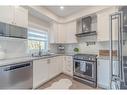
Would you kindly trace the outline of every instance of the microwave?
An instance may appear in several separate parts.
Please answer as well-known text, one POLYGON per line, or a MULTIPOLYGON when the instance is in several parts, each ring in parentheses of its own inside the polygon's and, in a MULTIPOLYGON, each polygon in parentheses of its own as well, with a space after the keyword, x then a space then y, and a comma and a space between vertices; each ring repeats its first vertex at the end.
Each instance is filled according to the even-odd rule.
POLYGON ((9 37, 18 38, 27 39, 27 28, 21 27, 14 25, 7 24, 2 22, 0 22, 0 36, 9 37))

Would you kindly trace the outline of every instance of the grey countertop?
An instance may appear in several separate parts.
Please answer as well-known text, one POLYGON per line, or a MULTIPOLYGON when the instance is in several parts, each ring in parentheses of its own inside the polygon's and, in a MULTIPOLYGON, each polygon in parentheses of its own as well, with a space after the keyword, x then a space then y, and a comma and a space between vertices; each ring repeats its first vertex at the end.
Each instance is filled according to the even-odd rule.
POLYGON ((0 60, 0 66, 8 65, 13 64, 17 64, 21 62, 31 61, 36 60, 42 59, 55 57, 58 56, 74 56, 71 54, 51 54, 53 55, 39 57, 27 57, 29 56, 24 57, 12 58, 8 59, 4 59, 0 60))
MULTIPOLYGON (((99 59, 110 60, 110 56, 98 56, 97 59, 99 59)), ((117 57, 113 57, 113 60, 117 61, 118 60, 117 57)))

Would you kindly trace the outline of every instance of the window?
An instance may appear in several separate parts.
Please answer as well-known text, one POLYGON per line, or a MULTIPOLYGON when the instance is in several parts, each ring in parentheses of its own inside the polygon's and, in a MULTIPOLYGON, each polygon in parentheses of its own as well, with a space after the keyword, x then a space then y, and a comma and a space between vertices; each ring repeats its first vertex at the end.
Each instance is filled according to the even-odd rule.
POLYGON ((48 49, 48 31, 37 30, 33 29, 29 29, 28 34, 28 45, 29 51, 37 51, 41 49, 43 51, 47 51, 48 49))

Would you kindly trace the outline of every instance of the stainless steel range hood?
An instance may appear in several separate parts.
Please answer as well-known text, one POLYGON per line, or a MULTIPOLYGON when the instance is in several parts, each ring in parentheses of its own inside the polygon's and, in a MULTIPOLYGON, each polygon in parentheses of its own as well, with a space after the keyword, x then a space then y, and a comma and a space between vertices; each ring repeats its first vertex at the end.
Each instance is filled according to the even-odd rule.
POLYGON ((85 32, 76 34, 77 37, 81 37, 92 36, 97 35, 96 31, 88 31, 90 32, 85 32))
MULTIPOLYGON (((81 28, 80 26, 81 30, 80 33, 74 34, 78 37, 82 37, 91 36, 97 35, 96 30, 93 31, 91 27, 92 25, 93 17, 89 16, 81 19, 81 24, 80 22, 81 26, 80 24, 81 28)), ((95 17, 95 16, 94 15, 94 17, 95 17)))

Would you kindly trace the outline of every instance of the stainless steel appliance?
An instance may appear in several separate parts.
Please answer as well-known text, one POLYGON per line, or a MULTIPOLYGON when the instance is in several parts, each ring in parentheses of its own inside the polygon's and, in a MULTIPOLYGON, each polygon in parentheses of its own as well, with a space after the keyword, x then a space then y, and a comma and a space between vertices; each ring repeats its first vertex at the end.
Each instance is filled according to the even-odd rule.
POLYGON ((33 80, 33 72, 32 67, 33 69, 32 62, 33 61, 28 61, 30 62, 23 62, 11 65, 4 66, 0 67, 0 89, 28 89, 32 88, 33 80))
POLYGON ((73 78, 80 81, 93 87, 96 87, 97 85, 97 58, 96 60, 97 55, 85 54, 78 54, 74 55, 73 61, 74 59, 73 66, 73 78))
POLYGON ((8 24, 0 22, 0 36, 10 37, 19 38, 27 39, 27 28, 20 27, 18 26, 8 24))
POLYGON ((126 23, 127 19, 126 20, 127 14, 127 7, 126 7, 121 8, 120 6, 120 11, 110 15, 110 56, 111 70, 110 68, 111 76, 111 80, 110 85, 111 89, 127 89, 127 55, 126 53, 127 47, 125 46, 127 38, 127 27, 126 23), (113 50, 117 50, 117 55, 114 59, 113 55, 112 57, 113 53, 112 55, 113 51, 112 53, 113 50), (116 40, 113 40, 113 33, 115 33, 117 38, 116 40), (117 61, 114 65, 114 62, 112 61, 116 61, 117 59, 117 61))
MULTIPOLYGON (((79 29, 79 33, 76 34, 77 37, 81 37, 92 36, 96 36, 97 34, 96 30, 97 29, 93 28, 93 25, 96 25, 95 22, 97 18, 97 16, 95 15, 91 16, 90 16, 82 18, 79 22, 79 26, 77 26, 81 29, 79 29)), ((96 27, 97 26, 95 26, 95 27, 96 27)))

